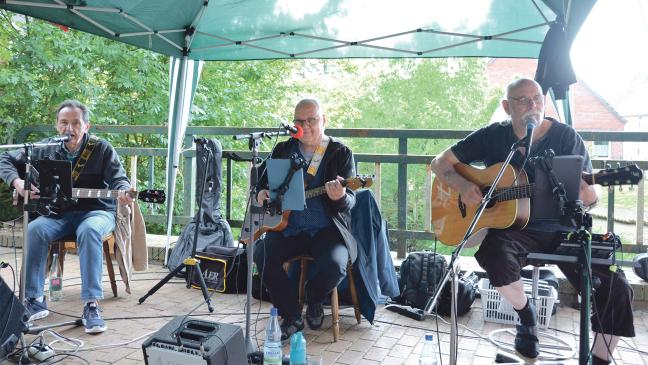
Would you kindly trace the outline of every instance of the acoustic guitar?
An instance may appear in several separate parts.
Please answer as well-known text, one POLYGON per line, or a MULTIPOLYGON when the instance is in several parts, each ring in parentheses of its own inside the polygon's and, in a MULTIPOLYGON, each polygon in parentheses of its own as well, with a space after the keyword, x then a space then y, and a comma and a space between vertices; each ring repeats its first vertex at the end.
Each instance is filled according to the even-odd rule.
MULTIPOLYGON (((269 214, 261 205, 260 207, 255 200, 248 208, 241 232, 241 236, 240 241, 246 243, 249 241, 250 233, 250 214, 252 214, 253 221, 252 224, 253 240, 255 241, 259 239, 263 233, 270 231, 281 231, 285 229, 288 223, 288 219, 291 211, 287 210, 280 215, 274 214, 269 214)), ((370 187, 373 183, 373 177, 363 176, 358 176, 346 179, 341 184, 347 188, 353 190, 370 187)), ((323 186, 304 191, 306 199, 317 197, 326 193, 325 187, 323 186)))
MULTIPOLYGON (((529 184, 525 170, 517 171, 509 165, 506 169, 493 195, 494 197, 483 212, 466 246, 470 247, 480 244, 487 232, 488 228, 502 229, 506 228, 521 229, 527 225, 530 217, 530 198, 534 195, 535 187, 533 183, 529 184)), ((459 193, 436 177, 432 187, 432 222, 436 237, 445 245, 454 246, 460 244, 477 211, 478 205, 468 206, 463 202, 459 193)), ((637 184, 641 180, 643 173, 636 164, 618 168, 602 170, 595 174, 582 174, 583 180, 590 185, 597 184, 605 186, 637 184)), ((485 169, 481 169, 463 164, 455 164, 456 171, 463 177, 477 185, 485 195, 490 188, 490 184, 495 178, 503 163, 497 163, 485 169)))

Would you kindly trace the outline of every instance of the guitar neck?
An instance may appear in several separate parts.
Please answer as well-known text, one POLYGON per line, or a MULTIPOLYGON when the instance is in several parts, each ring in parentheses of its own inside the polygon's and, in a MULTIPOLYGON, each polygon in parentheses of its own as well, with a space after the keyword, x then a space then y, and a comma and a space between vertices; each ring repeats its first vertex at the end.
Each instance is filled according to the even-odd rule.
POLYGON ((72 188, 72 198, 103 198, 116 199, 118 196, 119 190, 98 189, 76 188, 72 188))
POLYGON ((496 189, 493 194, 497 202, 512 200, 528 198, 532 197, 535 193, 535 183, 530 183, 532 184, 528 184, 517 186, 501 189, 496 189))
MULTIPOLYGON (((310 189, 306 191, 305 192, 305 198, 308 199, 322 195, 326 193, 325 185, 317 188, 310 189)), ((350 180, 346 180, 342 181, 342 187, 347 187, 347 182, 350 180)), ((353 187, 350 189, 355 190, 353 187)))
POLYGON ((308 199, 322 195, 326 193, 325 187, 323 186, 315 188, 311 189, 310 189, 305 192, 305 198, 308 199))

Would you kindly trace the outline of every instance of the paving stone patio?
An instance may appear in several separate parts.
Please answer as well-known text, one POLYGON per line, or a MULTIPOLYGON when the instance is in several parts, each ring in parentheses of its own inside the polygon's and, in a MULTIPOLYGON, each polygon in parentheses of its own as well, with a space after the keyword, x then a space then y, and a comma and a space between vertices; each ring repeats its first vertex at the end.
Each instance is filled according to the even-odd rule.
MULTIPOLYGON (((101 335, 86 335, 81 327, 62 327, 55 329, 62 335, 84 340, 84 350, 76 354, 92 364, 144 364, 141 343, 175 316, 186 314, 203 300, 199 290, 185 288, 184 281, 174 279, 139 306, 138 300, 168 272, 159 264, 151 264, 148 272, 134 274, 131 295, 126 294, 118 276, 118 297, 113 297, 106 277, 104 277, 104 288, 107 298, 100 303, 109 329, 101 335), (134 342, 123 344, 137 338, 134 342)), ((352 308, 341 309, 341 339, 333 343, 330 312, 325 307, 325 323, 320 330, 305 329, 309 356, 322 359, 322 364, 417 364, 424 333, 430 331, 439 334, 443 365, 449 363, 448 355, 450 338, 447 318, 429 318, 424 321, 417 321, 386 310, 380 305, 373 326, 363 319, 360 325, 356 324, 352 308)), ((491 331, 509 326, 484 321, 479 298, 468 314, 460 318, 459 364, 493 364, 497 350, 487 337, 491 331)), ((38 321, 37 325, 58 323, 77 318, 81 315, 80 282, 77 257, 71 254, 66 260, 64 280, 64 300, 49 305, 53 313, 45 319, 38 321)), ((643 308, 635 310, 636 338, 622 340, 615 354, 616 364, 633 365, 648 365, 648 312, 643 308)), ((213 298, 215 313, 209 314, 204 304, 193 313, 199 318, 211 321, 236 324, 245 327, 244 303, 246 295, 216 294, 213 298)), ((548 332, 575 346, 578 342, 579 314, 577 310, 561 306, 551 320, 548 332)), ((253 337, 258 345, 262 347, 266 320, 271 305, 254 300, 252 304, 253 337)), ((14 249, 0 247, 0 259, 15 264, 14 249)), ((0 274, 11 285, 11 271, 3 269, 0 274)), ((82 364, 82 360, 68 357, 62 364, 82 364)), ((577 359, 564 360, 563 364, 578 364, 577 359)), ((28 340, 34 337, 28 334, 28 340)))

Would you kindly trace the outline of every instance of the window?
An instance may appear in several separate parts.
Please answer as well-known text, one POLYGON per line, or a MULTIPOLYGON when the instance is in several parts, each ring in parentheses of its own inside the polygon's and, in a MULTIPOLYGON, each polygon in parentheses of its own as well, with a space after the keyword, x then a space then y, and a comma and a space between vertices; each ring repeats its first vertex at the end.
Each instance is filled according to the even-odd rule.
POLYGON ((596 158, 609 158, 610 156, 610 143, 607 141, 594 141, 592 148, 592 156, 596 158))

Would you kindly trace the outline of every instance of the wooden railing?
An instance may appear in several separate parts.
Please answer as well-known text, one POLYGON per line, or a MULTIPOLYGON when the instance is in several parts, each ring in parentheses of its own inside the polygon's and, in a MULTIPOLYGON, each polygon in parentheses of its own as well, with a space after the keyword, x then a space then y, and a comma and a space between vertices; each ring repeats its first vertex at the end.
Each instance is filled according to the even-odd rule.
MULTIPOLYGON (((384 165, 395 165, 397 169, 397 187, 395 216, 387 217, 391 225, 389 231, 391 243, 401 258, 407 254, 407 240, 434 240, 431 224, 431 203, 430 194, 433 175, 429 164, 435 156, 410 154, 408 150, 410 140, 445 140, 449 142, 465 137, 470 131, 456 130, 433 130, 429 129, 409 130, 377 129, 327 129, 327 134, 350 141, 357 139, 385 139, 394 140, 394 153, 354 153, 356 164, 374 166, 368 170, 375 175, 373 190, 379 204, 385 205, 386 200, 382 195, 384 165), (408 166, 425 169, 424 201, 408 202, 408 170, 408 166), (408 223, 408 210, 423 208, 425 213, 422 224, 408 223)), ((266 130, 259 128, 203 127, 188 127, 185 136, 180 179, 185 188, 177 192, 182 195, 182 206, 174 211, 174 223, 184 225, 189 221, 194 211, 195 199, 195 150, 191 148, 193 135, 218 138, 225 145, 224 156, 234 153, 244 158, 250 158, 250 152, 239 146, 238 150, 227 149, 231 136, 266 130)), ((166 184, 155 180, 156 165, 164 167, 167 151, 165 147, 131 147, 117 139, 111 139, 121 157, 130 157, 130 163, 125 165, 131 170, 131 176, 138 176, 143 188, 155 187, 161 188, 166 184)), ((240 227, 243 212, 232 212, 233 200, 242 198, 233 194, 233 172, 237 167, 246 168, 245 164, 226 158, 223 163, 225 215, 233 227, 240 227)), ((109 126, 93 125, 92 132, 102 136, 115 134, 122 135, 154 136, 166 142, 167 126, 109 126)), ((585 141, 612 141, 648 143, 648 132, 599 132, 581 131, 581 135, 585 141)), ((636 225, 636 241, 631 243, 625 242, 625 252, 644 252, 644 181, 637 186, 636 225)), ((40 125, 22 128, 16 136, 16 141, 32 140, 52 133, 53 127, 40 125)), ((147 222, 166 224, 166 213, 158 208, 148 207, 145 212, 147 222)), ((608 190, 607 231, 614 231, 614 210, 615 188, 608 190)), ((593 160, 594 168, 603 168, 627 163, 625 161, 593 160)), ((644 170, 648 170, 648 161, 634 161, 644 170)), ((261 155, 266 156, 269 151, 263 151, 261 155)))

